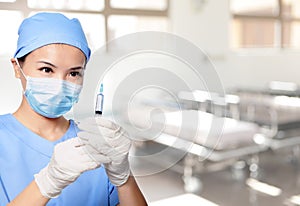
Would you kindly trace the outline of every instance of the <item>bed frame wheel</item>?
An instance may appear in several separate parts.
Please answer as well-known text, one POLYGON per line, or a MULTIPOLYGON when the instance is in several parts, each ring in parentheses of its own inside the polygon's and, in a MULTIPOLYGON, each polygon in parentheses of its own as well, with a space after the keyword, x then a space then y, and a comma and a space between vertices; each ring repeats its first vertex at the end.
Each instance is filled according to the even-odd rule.
POLYGON ((200 178, 193 176, 189 176, 191 177, 183 177, 184 184, 184 188, 185 192, 190 193, 200 193, 203 187, 202 180, 201 182, 200 178))

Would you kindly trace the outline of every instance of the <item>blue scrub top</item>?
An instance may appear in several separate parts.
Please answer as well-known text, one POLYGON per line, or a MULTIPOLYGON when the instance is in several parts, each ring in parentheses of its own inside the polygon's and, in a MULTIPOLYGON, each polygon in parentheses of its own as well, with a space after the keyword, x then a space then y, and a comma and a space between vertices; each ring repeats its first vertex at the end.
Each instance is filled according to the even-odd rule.
MULTIPOLYGON (((34 174, 38 173, 43 168, 48 164, 53 152, 54 146, 58 143, 77 136, 78 129, 74 121, 70 120, 70 126, 69 128, 62 138, 54 142, 49 141, 32 132, 22 124, 11 114, 7 114, 5 115, 0 115, 0 206, 4 206, 11 201, 34 180, 34 174)), ((51 199, 46 206, 97 206, 95 205, 104 206, 116 205, 119 203, 117 189, 110 183, 103 167, 83 173, 76 181, 65 188, 58 198, 51 199)))

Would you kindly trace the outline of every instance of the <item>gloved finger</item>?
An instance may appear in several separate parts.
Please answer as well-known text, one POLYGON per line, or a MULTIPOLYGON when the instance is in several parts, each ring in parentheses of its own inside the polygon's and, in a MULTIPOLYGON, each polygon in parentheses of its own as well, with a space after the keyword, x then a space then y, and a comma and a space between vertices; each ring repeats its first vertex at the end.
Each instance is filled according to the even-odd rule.
POLYGON ((114 151, 116 151, 121 154, 123 154, 128 153, 130 149, 132 144, 130 140, 123 138, 118 142, 116 142, 110 143, 110 144, 114 151))
POLYGON ((92 138, 90 138, 88 139, 92 141, 81 140, 84 145, 83 148, 94 160, 96 155, 97 160, 97 162, 102 161, 101 163, 110 162, 113 157, 115 159, 128 153, 131 145, 131 143, 130 141, 123 145, 121 145, 117 147, 113 147, 109 145, 104 144, 100 145, 97 143, 93 144, 92 138), (99 160, 99 159, 102 155, 102 159, 99 160))
POLYGON ((101 116, 98 116, 94 117, 94 118, 96 122, 98 126, 99 125, 100 125, 104 127, 108 128, 112 130, 117 130, 120 126, 114 122, 108 119, 101 116))
POLYGON ((89 118, 83 121, 78 123, 78 128, 83 131, 86 131, 92 133, 101 135, 107 137, 111 138, 115 138, 119 136, 120 134, 129 138, 129 136, 128 134, 123 128, 116 124, 110 121, 111 120, 104 119, 100 117, 96 117, 94 118, 89 118), (104 122, 110 122, 106 124, 100 124, 104 122), (109 123, 110 125, 111 123, 110 127, 107 127, 109 123))
POLYGON ((58 165, 66 171, 74 172, 97 168, 96 167, 100 165, 92 159, 91 159, 83 149, 84 146, 79 139, 80 138, 74 138, 67 140, 56 145, 54 149, 55 150, 53 156, 51 160, 56 164, 53 165, 58 165))
POLYGON ((95 134, 84 131, 81 131, 77 133, 77 135, 82 143, 87 144, 92 146, 96 149, 99 149, 107 147, 111 147, 106 139, 102 136, 98 134, 95 134))
POLYGON ((126 144, 131 143, 131 140, 128 133, 124 130, 122 128, 116 132, 113 137, 109 136, 105 136, 106 141, 113 147, 117 147, 121 145, 125 145, 126 144))
POLYGON ((126 142, 126 143, 117 147, 114 147, 114 151, 115 151, 119 154, 121 155, 129 153, 131 146, 131 142, 126 142))
MULTIPOLYGON (((113 146, 111 142, 108 142, 110 141, 100 143, 99 141, 99 137, 97 136, 89 136, 89 137, 83 140, 80 140, 84 143, 82 144, 86 144, 86 147, 91 154, 91 152, 96 153, 93 150, 97 151, 97 153, 101 153, 106 155, 109 157, 117 156, 121 156, 129 152, 131 145, 131 141, 128 139, 124 137, 119 139, 119 142, 115 142, 113 146)), ((84 132, 80 133, 83 134, 84 134, 84 132)))
POLYGON ((122 136, 128 138, 126 139, 130 139, 130 137, 127 131, 125 130, 121 127, 120 127, 116 130, 114 130, 114 132, 113 136, 109 136, 107 137, 116 138, 122 136))
POLYGON ((104 135, 106 134, 113 133, 114 131, 114 129, 112 129, 105 127, 101 125, 99 125, 94 121, 81 121, 83 122, 79 122, 78 125, 77 125, 80 130, 87 131, 91 133, 98 134, 99 134, 99 133, 104 135))
POLYGON ((118 130, 121 132, 116 133, 114 137, 104 136, 98 133, 99 134, 89 133, 91 132, 82 131, 78 132, 77 135, 81 141, 85 144, 89 144, 95 147, 95 148, 108 147, 117 147, 120 145, 129 144, 127 143, 132 141, 131 140, 125 136, 126 132, 124 131, 118 130))
POLYGON ((79 152, 77 153, 82 155, 77 160, 79 164, 79 165, 83 165, 81 169, 86 171, 87 170, 94 169, 100 166, 100 164, 107 163, 111 162, 111 159, 107 156, 101 153, 96 152, 94 153, 90 151, 96 151, 89 148, 90 146, 85 144, 78 138, 76 138, 78 143, 75 147, 75 151, 76 150, 79 152))
POLYGON ((96 125, 104 127, 110 129, 114 130, 118 129, 119 125, 116 124, 110 120, 107 119, 101 116, 98 116, 94 117, 90 117, 83 120, 79 122, 79 124, 83 124, 96 125))
MULTIPOLYGON (((109 142, 104 139, 103 137, 84 132, 79 132, 78 135, 81 142, 86 146, 82 147, 92 156, 97 155, 101 155, 101 154, 109 158, 112 156, 120 155, 120 151, 119 153, 120 150, 122 154, 126 152, 128 152, 129 148, 125 150, 124 148, 117 149, 111 146, 109 142), (81 136, 83 136, 82 140, 81 137, 81 136)), ((110 161, 110 158, 109 160, 105 159, 101 161, 110 161)))
POLYGON ((92 140, 92 138, 99 138, 98 140, 99 142, 103 141, 104 144, 106 140, 104 138, 100 133, 92 133, 88 131, 82 130, 83 131, 79 131, 77 134, 77 135, 82 142, 88 142, 92 140))
MULTIPOLYGON (((69 160, 72 161, 77 161, 77 166, 72 168, 73 170, 75 167, 75 171, 81 170, 79 171, 85 171, 89 170, 94 169, 100 166, 100 163, 96 161, 92 158, 91 157, 88 153, 84 152, 82 156, 81 154, 80 160, 78 157, 76 160, 72 159, 69 160)), ((80 150, 83 150, 83 148, 80 148, 80 150)))
POLYGON ((88 155, 95 161, 101 163, 106 163, 111 162, 111 158, 107 155, 108 152, 104 150, 103 151, 99 151, 93 147, 89 145, 85 145, 83 148, 88 155))
POLYGON ((94 159, 92 160, 98 163, 99 164, 109 163, 113 160, 111 158, 102 154, 95 153, 93 154, 89 154, 90 158, 94 159))
POLYGON ((74 147, 79 144, 81 143, 79 142, 78 138, 71 138, 63 142, 61 142, 55 145, 54 149, 66 148, 70 148, 74 147))

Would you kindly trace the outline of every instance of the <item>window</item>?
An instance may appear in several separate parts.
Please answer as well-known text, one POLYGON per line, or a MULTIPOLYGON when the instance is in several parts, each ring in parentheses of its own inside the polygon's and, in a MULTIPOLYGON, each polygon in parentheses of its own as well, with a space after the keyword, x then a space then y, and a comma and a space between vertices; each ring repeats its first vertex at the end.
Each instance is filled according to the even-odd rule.
POLYGON ((104 0, 41 0, 27 0, 27 4, 29 8, 36 9, 65 9, 87 11, 99 11, 103 10, 104 6, 104 0))
POLYGON ((142 31, 161 31, 165 32, 169 31, 168 12, 169 0, 113 0, 109 0, 109 7, 111 11, 106 20, 107 22, 107 40, 111 40, 118 37, 131 33, 142 31))
POLYGON ((231 26, 231 44, 232 48, 281 48, 300 49, 300 0, 230 0, 230 9, 233 17, 231 26))
POLYGON ((108 41, 121 36, 132 32, 145 31, 169 31, 168 12, 169 4, 169 0, 83 0, 12 0, 0 0, 0 16, 1 14, 0 26, 5 29, 4 37, 2 38, 1 43, 8 50, 0 50, 0 55, 8 54, 11 55, 15 48, 17 39, 17 29, 23 18, 32 15, 37 12, 42 11, 58 11, 64 14, 70 18, 78 18, 80 21, 86 34, 92 52, 104 45, 108 41))
POLYGON ((166 18, 164 17, 134 16, 130 15, 126 16, 116 15, 111 15, 108 20, 109 30, 109 34, 110 40, 127 34, 135 32, 151 30, 154 31, 162 31, 167 32, 168 30, 168 22, 166 18))
POLYGON ((159 10, 163 10, 167 9, 168 4, 167 0, 128 0, 111 0, 111 6, 115 8, 121 8, 140 9, 148 9, 159 10))

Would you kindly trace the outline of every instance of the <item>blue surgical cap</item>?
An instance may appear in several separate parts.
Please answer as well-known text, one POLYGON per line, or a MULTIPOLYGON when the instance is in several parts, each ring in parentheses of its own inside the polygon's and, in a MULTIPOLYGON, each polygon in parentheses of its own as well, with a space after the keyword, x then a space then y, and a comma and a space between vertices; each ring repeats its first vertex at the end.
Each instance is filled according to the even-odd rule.
POLYGON ((34 15, 28 18, 24 19, 20 26, 18 32, 18 36, 17 49, 14 56, 16 58, 20 58, 31 52, 36 49, 49 44, 58 43, 67 44, 76 47, 82 51, 85 55, 87 61, 89 60, 91 51, 90 50, 84 33, 80 23, 77 18, 69 19, 62 14, 58 13, 52 13, 42 12, 34 15))

